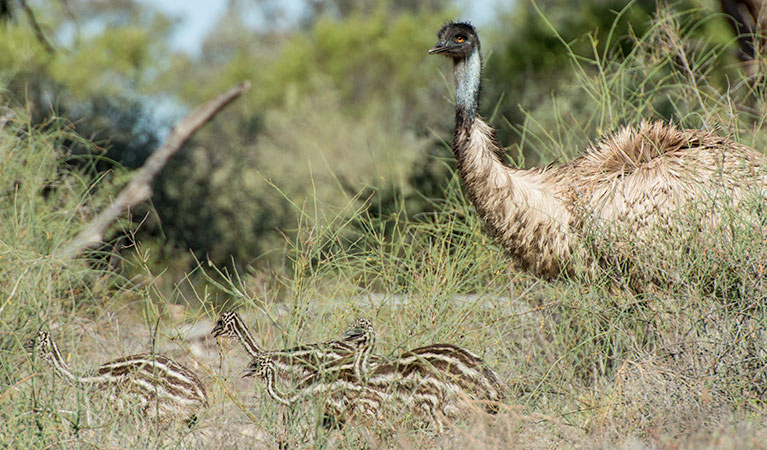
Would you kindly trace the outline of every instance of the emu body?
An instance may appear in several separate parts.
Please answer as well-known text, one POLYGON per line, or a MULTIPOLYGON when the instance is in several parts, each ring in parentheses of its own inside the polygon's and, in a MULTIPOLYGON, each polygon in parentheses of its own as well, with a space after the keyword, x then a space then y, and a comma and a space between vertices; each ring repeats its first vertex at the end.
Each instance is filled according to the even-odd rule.
POLYGON ((456 89, 455 129, 452 147, 467 193, 490 233, 522 267, 541 277, 548 278, 575 271, 574 255, 588 267, 618 249, 621 258, 631 261, 635 249, 654 245, 660 239, 687 233, 715 233, 724 210, 737 207, 750 192, 761 198, 765 196, 767 181, 765 156, 751 149, 707 131, 682 129, 661 122, 643 123, 636 129, 624 128, 589 148, 584 155, 564 165, 524 170, 510 168, 501 162, 502 149, 496 141, 493 129, 483 120, 478 111, 482 62, 479 38, 474 28, 466 23, 451 23, 439 30, 437 43, 428 53, 447 56, 453 60, 456 89), (700 223, 685 223, 679 218, 691 210, 706 218, 700 223), (586 239, 583 235, 594 230, 598 239, 586 239), (658 230, 668 225, 672 230, 658 230))
MULTIPOLYGON (((362 379, 366 384, 383 388, 389 386, 407 395, 421 384, 427 385, 432 383, 439 388, 440 401, 450 403, 451 401, 472 400, 484 402, 489 412, 493 412, 502 395, 497 375, 474 353, 453 344, 440 343, 421 347, 404 352, 388 360, 378 359, 370 363, 359 364, 359 359, 340 361, 324 374, 317 376, 337 381, 353 381, 361 379, 358 373, 363 372, 362 379)), ((305 386, 314 383, 316 377, 309 377, 301 383, 305 386)))
POLYGON ((146 417, 165 422, 181 417, 193 421, 198 410, 208 406, 207 394, 204 386, 194 372, 169 358, 153 354, 139 354, 124 357, 104 364, 88 375, 78 375, 73 373, 63 358, 56 344, 46 331, 40 331, 37 336, 25 344, 26 349, 34 350, 54 368, 55 372, 67 381, 77 387, 105 390, 111 399, 121 404, 123 397, 129 397, 138 403, 139 409, 146 417))

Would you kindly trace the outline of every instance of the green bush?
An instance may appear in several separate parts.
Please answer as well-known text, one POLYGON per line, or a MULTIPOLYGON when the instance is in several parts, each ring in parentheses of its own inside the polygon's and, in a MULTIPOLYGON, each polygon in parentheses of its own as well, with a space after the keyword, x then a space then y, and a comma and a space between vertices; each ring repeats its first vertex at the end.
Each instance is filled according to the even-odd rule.
MULTIPOLYGON (((437 29, 442 20, 425 12, 413 15, 401 14, 389 18, 383 11, 367 16, 356 15, 343 19, 321 17, 307 30, 291 35, 279 46, 253 31, 237 39, 276 48, 267 53, 249 48, 242 51, 215 72, 235 73, 215 82, 217 87, 234 80, 252 79, 253 91, 213 126, 203 131, 180 157, 169 165, 160 182, 155 202, 166 236, 173 242, 217 263, 260 264, 281 264, 281 253, 263 256, 282 246, 284 234, 291 236, 297 227, 295 216, 305 210, 314 216, 334 216, 353 198, 361 195, 360 202, 375 194, 386 199, 389 210, 396 210, 392 198, 407 198, 412 212, 424 209, 411 180, 429 152, 435 152, 435 137, 427 132, 430 125, 446 128, 453 115, 432 108, 444 84, 433 60, 424 65, 424 57, 434 38, 431 29, 437 29)), ((201 94, 195 91, 187 97, 194 102, 201 94)), ((381 200, 373 199, 370 208, 381 205, 381 200)))

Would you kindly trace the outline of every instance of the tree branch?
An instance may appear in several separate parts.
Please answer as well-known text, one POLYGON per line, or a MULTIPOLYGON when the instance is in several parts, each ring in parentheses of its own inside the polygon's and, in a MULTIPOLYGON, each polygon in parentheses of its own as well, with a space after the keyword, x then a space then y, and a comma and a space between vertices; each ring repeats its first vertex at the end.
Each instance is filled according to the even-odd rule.
POLYGON ((57 255, 64 261, 70 260, 86 249, 94 247, 102 243, 104 233, 108 227, 121 215, 150 197, 152 182, 169 160, 190 137, 219 112, 250 88, 250 82, 243 82, 193 111, 174 127, 170 135, 162 146, 149 157, 131 181, 120 193, 111 206, 100 213, 57 255))
POLYGON ((19 0, 19 4, 24 11, 32 27, 34 33, 38 41, 49 54, 53 54, 56 52, 53 46, 46 37, 35 17, 34 13, 28 5, 25 0, 19 0))

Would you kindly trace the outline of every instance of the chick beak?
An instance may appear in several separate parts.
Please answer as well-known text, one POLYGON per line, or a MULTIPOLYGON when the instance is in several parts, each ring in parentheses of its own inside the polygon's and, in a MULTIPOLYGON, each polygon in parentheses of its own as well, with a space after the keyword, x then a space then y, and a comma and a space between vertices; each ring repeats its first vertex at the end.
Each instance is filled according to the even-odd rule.
POLYGON ((362 329, 355 328, 347 331, 342 335, 342 340, 347 341, 353 341, 357 340, 362 337, 364 333, 362 329))

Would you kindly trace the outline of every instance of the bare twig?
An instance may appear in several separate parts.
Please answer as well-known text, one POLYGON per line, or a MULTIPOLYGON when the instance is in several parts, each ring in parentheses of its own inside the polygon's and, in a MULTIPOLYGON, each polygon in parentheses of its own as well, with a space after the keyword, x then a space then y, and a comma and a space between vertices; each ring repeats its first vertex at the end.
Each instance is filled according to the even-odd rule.
POLYGON ((38 41, 49 54, 54 54, 56 50, 46 37, 35 17, 34 13, 25 0, 19 0, 19 4, 26 14, 31 26, 38 41))
POLYGON ((120 193, 111 206, 100 213, 57 255, 63 260, 70 260, 86 249, 99 245, 102 241, 105 230, 123 213, 151 197, 151 186, 154 179, 164 167, 168 161, 190 137, 224 108, 250 88, 250 82, 244 82, 236 86, 195 110, 175 126, 164 144, 149 157, 131 181, 120 193))

